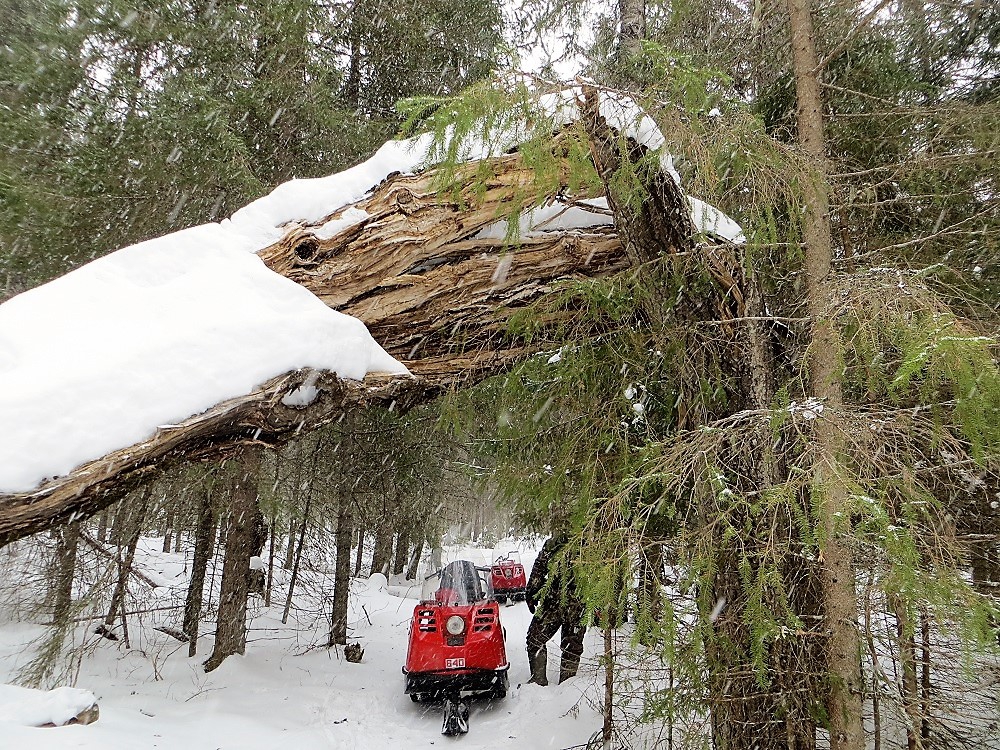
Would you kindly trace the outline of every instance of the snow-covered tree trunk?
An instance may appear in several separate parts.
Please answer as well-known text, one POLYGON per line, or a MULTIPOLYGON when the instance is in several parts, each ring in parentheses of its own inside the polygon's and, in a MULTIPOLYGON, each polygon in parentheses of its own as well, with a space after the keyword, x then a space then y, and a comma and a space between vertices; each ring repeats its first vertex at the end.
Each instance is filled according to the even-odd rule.
MULTIPOLYGON (((404 409, 456 385, 469 384, 509 367, 535 351, 531 344, 508 337, 510 316, 550 291, 559 280, 607 275, 624 269, 629 263, 614 232, 607 227, 523 237, 513 263, 500 264, 510 251, 502 238, 476 236, 479 230, 496 222, 515 200, 543 200, 530 169, 516 153, 459 168, 459 194, 443 196, 435 172, 392 176, 352 208, 369 216, 331 237, 318 237, 317 226, 291 226, 283 239, 258 254, 270 268, 309 289, 328 306, 361 319, 384 349, 407 365, 414 377, 369 375, 364 381, 343 381, 328 372, 296 371, 270 379, 251 393, 224 402, 176 424, 161 428, 145 442, 100 457, 30 492, 0 494, 0 545, 69 520, 94 515, 170 465, 189 460, 222 459, 234 453, 252 435, 256 443, 276 446, 358 408, 381 403, 404 409), (309 403, 282 402, 288 394, 304 386, 316 391, 309 403), (479 190, 485 171, 492 175, 479 190)), ((342 215, 339 209, 323 221, 342 215)))

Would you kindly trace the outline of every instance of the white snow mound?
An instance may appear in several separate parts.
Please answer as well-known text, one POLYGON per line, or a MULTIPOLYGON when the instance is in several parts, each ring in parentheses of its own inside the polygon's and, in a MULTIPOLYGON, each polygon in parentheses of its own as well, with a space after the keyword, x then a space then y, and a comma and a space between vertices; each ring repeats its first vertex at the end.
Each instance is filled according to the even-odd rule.
POLYGON ((60 726, 64 725, 82 712, 94 705, 96 701, 94 694, 87 690, 68 687, 61 687, 48 691, 44 691, 10 685, 2 684, 0 688, 0 721, 26 726, 39 727, 49 724, 60 726))

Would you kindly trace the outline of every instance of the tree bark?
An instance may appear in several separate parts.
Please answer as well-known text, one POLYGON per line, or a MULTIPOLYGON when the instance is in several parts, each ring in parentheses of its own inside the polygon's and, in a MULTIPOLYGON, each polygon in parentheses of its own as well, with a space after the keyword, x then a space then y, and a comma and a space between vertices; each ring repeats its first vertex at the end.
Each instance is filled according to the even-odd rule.
POLYGON ((402 529, 398 534, 390 572, 392 575, 397 576, 404 573, 409 559, 409 543, 410 537, 409 528, 409 524, 405 522, 401 525, 402 529))
POLYGON ((351 545, 353 534, 353 522, 350 499, 340 496, 338 504, 337 526, 335 538, 336 552, 335 581, 331 622, 331 630, 328 645, 347 645, 347 628, 351 565, 351 545))
MULTIPOLYGON (((641 43, 647 36, 645 0, 618 0, 619 20, 619 27, 618 44, 616 52, 616 62, 619 67, 627 65, 630 58, 638 54, 641 50, 641 43)), ((617 77, 621 83, 630 84, 632 77, 625 73, 620 73, 617 77)))
POLYGON ((121 557, 121 550, 119 546, 119 555, 118 578, 104 623, 104 627, 108 630, 112 627, 119 608, 123 609, 124 599, 127 588, 127 582, 131 571, 138 540, 141 534, 143 524, 151 493, 151 487, 147 487, 143 492, 141 501, 135 509, 129 525, 130 529, 127 541, 124 558, 121 557))
POLYGON ((198 513, 197 526, 190 581, 186 597, 182 630, 188 639, 189 647, 188 657, 193 657, 197 651, 197 641, 202 605, 204 586, 208 563, 215 545, 214 533, 215 527, 215 515, 213 511, 212 494, 211 489, 205 488, 201 494, 198 513))
POLYGON ((214 650, 204 665, 205 672, 213 671, 230 655, 244 653, 246 644, 246 610, 250 580, 250 561, 257 533, 256 520, 260 513, 257 491, 258 475, 261 459, 259 446, 247 445, 238 457, 235 477, 230 498, 230 516, 226 541, 214 650))
POLYGON ((384 518, 376 529, 371 571, 372 574, 379 573, 387 573, 389 568, 392 549, 393 534, 392 525, 390 519, 384 518))
POLYGON ((845 540, 850 528, 846 489, 836 472, 842 437, 836 415, 843 404, 838 337, 827 308, 831 292, 832 244, 821 89, 817 69, 818 65, 809 0, 786 0, 789 17, 797 100, 798 143, 813 163, 814 173, 804 186, 802 227, 808 307, 813 323, 811 347, 810 378, 813 394, 824 402, 824 414, 817 422, 815 437, 817 455, 815 481, 821 489, 820 530, 821 572, 827 633, 827 667, 829 674, 827 713, 829 718, 831 750, 864 750, 865 744, 862 721, 862 681, 855 572, 851 550, 845 540))
POLYGON ((107 541, 109 511, 106 509, 100 513, 97 531, 96 535, 97 541, 103 544, 107 541))
POLYGON ((904 713, 906 718, 906 734, 908 750, 917 750, 923 746, 920 737, 921 720, 918 693, 916 654, 916 648, 912 622, 907 611, 906 604, 897 596, 892 596, 892 606, 896 621, 897 648, 901 669, 900 691, 904 713))
POLYGON ((176 511, 171 512, 168 505, 167 511, 165 512, 164 527, 164 535, 162 549, 163 553, 168 553, 172 551, 173 533, 173 526, 176 515, 176 511))
POLYGON ((353 575, 360 576, 363 563, 364 548, 366 532, 363 522, 359 521, 358 526, 358 536, 356 557, 353 575))
POLYGON ((276 511, 273 510, 269 527, 270 531, 269 535, 268 555, 267 574, 264 597, 264 603, 265 607, 270 607, 273 582, 274 565, 275 555, 275 541, 277 530, 277 522, 276 511))
POLYGON ((80 528, 78 522, 66 525, 56 530, 56 564, 51 586, 51 594, 53 623, 57 628, 66 626, 69 622, 73 599, 72 595, 80 528))
POLYGON ((425 536, 422 530, 416 537, 417 540, 413 550, 410 555, 407 567, 405 573, 405 580, 415 580, 417 576, 419 562, 422 555, 425 544, 425 536))
POLYGON ((436 172, 392 176, 354 206, 369 217, 330 238, 317 237, 316 229, 348 208, 339 209, 315 224, 292 227, 283 239, 258 254, 270 268, 309 289, 330 307, 360 318, 388 352, 406 363, 415 378, 371 375, 362 382, 344 382, 329 374, 302 370, 275 377, 251 393, 230 400, 156 432, 144 442, 107 454, 29 492, 0 494, 0 546, 67 521, 92 516, 173 465, 192 460, 221 460, 234 453, 249 433, 259 442, 277 447, 304 432, 330 423, 353 409, 372 404, 394 405, 400 411, 458 384, 473 382, 502 370, 534 352, 537 346, 507 336, 509 318, 566 279, 607 276, 629 265, 616 236, 607 227, 522 237, 514 261, 501 278, 496 274, 500 260, 509 257, 509 247, 502 239, 476 238, 478 231, 509 211, 515 201, 541 201, 569 184, 570 165, 564 161, 560 185, 540 187, 518 154, 460 166, 456 176, 462 188, 447 200, 439 193, 436 172), (308 406, 287 406, 281 399, 307 382, 320 392, 308 406), (492 174, 481 191, 479 176, 492 174))
POLYGON ((306 500, 302 518, 300 524, 297 543, 291 568, 291 574, 289 582, 289 587, 283 612, 282 621, 283 624, 287 623, 293 599, 294 589, 297 581, 299 568, 303 552, 305 535, 307 528, 312 496, 308 493, 306 500))

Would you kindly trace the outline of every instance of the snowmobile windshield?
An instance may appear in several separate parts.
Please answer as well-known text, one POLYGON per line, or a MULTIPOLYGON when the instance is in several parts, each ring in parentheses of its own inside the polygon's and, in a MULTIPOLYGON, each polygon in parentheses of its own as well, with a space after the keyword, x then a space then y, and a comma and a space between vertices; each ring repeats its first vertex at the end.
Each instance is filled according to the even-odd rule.
POLYGON ((470 561, 453 561, 440 570, 426 577, 422 587, 422 600, 449 606, 464 606, 488 599, 493 594, 487 576, 470 561))
POLYGON ((511 562, 517 564, 521 564, 521 559, 519 551, 513 550, 499 555, 494 564, 501 564, 505 562, 511 562))

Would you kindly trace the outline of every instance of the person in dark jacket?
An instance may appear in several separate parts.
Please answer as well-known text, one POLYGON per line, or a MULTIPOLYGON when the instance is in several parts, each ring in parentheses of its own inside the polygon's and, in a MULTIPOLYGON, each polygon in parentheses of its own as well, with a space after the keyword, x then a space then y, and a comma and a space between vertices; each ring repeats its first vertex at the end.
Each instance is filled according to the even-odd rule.
POLYGON ((526 599, 529 610, 533 615, 526 637, 528 659, 531 671, 530 683, 547 685, 547 643, 557 631, 561 631, 560 642, 561 648, 560 683, 576 675, 583 650, 583 642, 586 628, 583 622, 584 606, 577 593, 571 572, 560 570, 554 559, 567 542, 566 535, 556 533, 546 541, 534 563, 526 589, 526 599))

